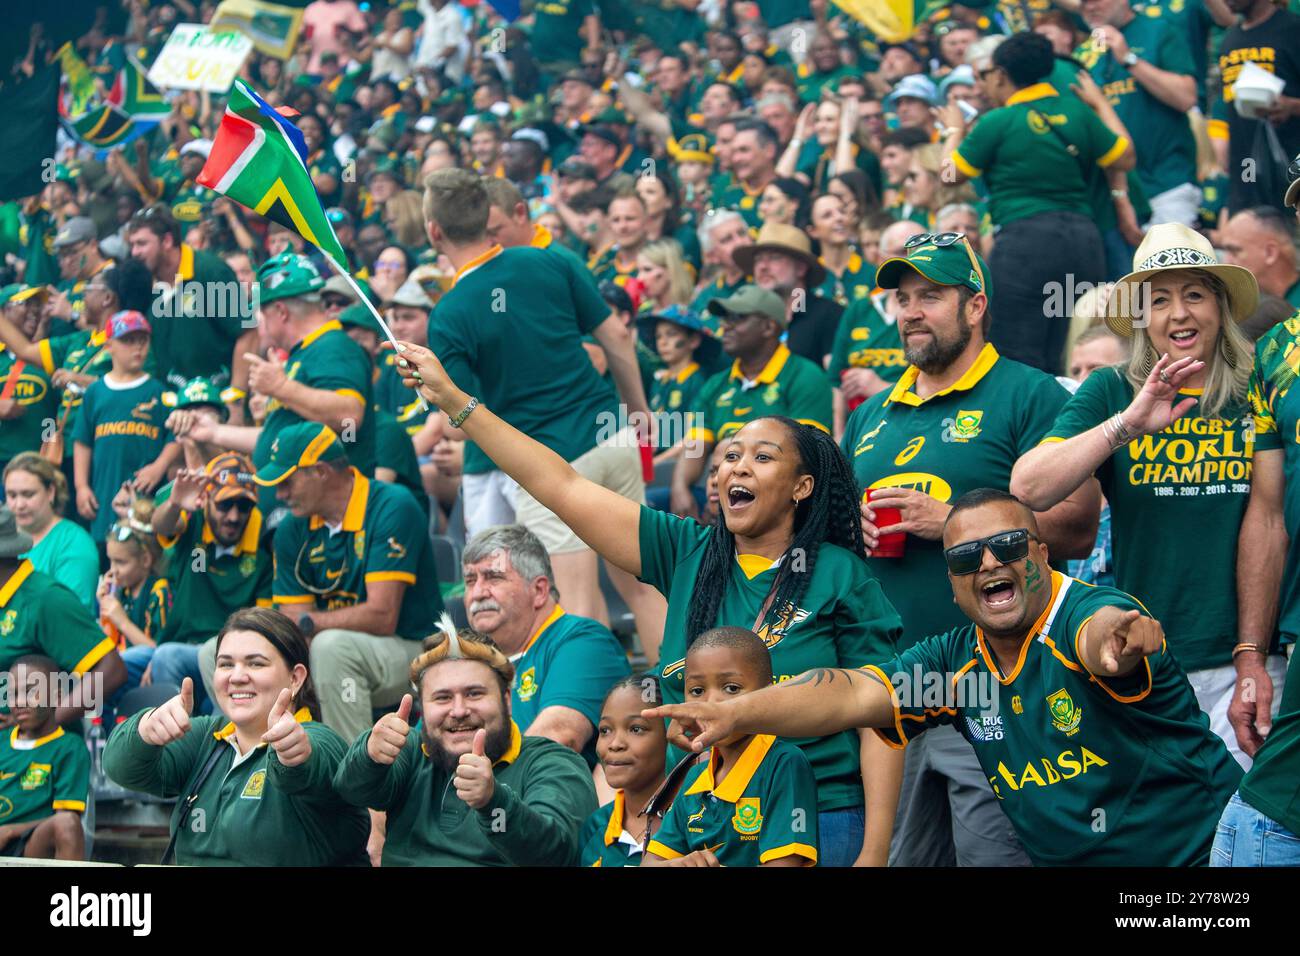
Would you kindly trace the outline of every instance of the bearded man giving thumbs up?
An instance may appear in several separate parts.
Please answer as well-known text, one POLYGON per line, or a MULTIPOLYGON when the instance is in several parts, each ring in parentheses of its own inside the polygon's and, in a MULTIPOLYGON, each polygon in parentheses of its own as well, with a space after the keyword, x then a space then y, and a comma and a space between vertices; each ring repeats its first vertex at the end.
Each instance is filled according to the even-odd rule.
POLYGON ((412 725, 413 696, 405 696, 396 712, 385 715, 353 744, 335 774, 336 791, 348 802, 388 813, 382 865, 559 866, 576 865, 581 824, 596 808, 595 790, 584 760, 568 748, 542 737, 523 737, 511 718, 509 695, 515 668, 490 639, 466 627, 458 631, 445 615, 437 633, 425 640, 425 650, 411 665, 411 678, 419 693, 422 715, 418 728, 412 725))

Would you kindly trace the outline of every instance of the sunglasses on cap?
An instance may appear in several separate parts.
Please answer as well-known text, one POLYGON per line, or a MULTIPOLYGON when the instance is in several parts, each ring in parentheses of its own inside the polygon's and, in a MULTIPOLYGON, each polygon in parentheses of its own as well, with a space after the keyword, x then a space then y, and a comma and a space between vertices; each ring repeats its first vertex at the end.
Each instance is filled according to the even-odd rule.
POLYGON ((243 497, 231 497, 220 501, 214 501, 213 506, 216 511, 223 513, 230 511, 233 508, 242 515, 250 514, 255 506, 255 502, 250 499, 243 497))
MULTIPOLYGON (((942 248, 961 242, 966 250, 971 266, 975 273, 980 279, 981 287, 986 284, 985 274, 976 257, 966 234, 958 232, 947 232, 943 233, 923 233, 912 237, 904 243, 904 250, 908 251, 926 245, 932 245, 942 248)), ((908 173, 909 178, 914 174, 908 173)))
POLYGON ((143 529, 138 528, 134 528, 127 524, 119 522, 115 522, 109 528, 107 534, 107 539, 123 543, 138 535, 148 534, 149 532, 143 529))
POLYGON ((950 574, 956 576, 969 575, 979 570, 982 565, 984 551, 986 547, 1000 564, 1008 564, 1025 558, 1028 554, 1029 540, 1040 540, 1026 529, 1021 528, 958 544, 944 550, 944 557, 950 574))

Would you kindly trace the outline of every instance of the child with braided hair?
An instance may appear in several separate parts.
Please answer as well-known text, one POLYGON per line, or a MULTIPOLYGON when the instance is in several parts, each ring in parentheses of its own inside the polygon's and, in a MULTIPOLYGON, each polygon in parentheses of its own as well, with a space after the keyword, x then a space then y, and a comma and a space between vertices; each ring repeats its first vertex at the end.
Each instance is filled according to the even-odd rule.
MULTIPOLYGON (((452 417, 495 463, 607 560, 662 591, 669 603, 659 668, 665 702, 683 699, 685 655, 694 638, 711 627, 736 626, 753 630, 769 649, 776 682, 817 666, 860 667, 888 657, 901 633, 901 622, 863 558, 857 491, 846 459, 827 433, 778 416, 753 420, 726 438, 718 475, 720 515, 711 526, 644 508, 603 489, 551 452, 494 415, 454 384, 429 349, 403 342, 398 364, 407 384, 452 417)), ((848 732, 795 742, 809 759, 817 779, 821 865, 883 864, 889 842, 901 760, 868 735, 848 732), (864 803, 872 797, 872 813, 864 816, 864 803)), ((685 743, 678 729, 670 726, 670 739, 685 743)), ((683 753, 672 749, 669 766, 683 753)))

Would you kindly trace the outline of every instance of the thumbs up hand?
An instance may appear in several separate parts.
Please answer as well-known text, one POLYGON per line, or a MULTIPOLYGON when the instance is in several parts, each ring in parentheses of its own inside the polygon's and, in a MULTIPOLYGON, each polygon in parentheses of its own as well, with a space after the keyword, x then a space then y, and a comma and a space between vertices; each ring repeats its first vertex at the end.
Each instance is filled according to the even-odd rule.
POLYGON ((405 694, 396 713, 383 715, 376 723, 367 742, 367 753, 374 762, 385 765, 393 765, 405 744, 411 728, 408 722, 414 700, 410 694, 405 694))
POLYGON ((154 746, 163 746, 184 736, 191 728, 190 716, 194 706, 192 678, 185 677, 179 694, 147 714, 139 723, 138 730, 142 740, 154 746))
POLYGON ((292 696, 289 688, 283 688, 280 693, 268 716, 268 729, 261 739, 275 749, 279 761, 283 766, 292 767, 304 763, 310 758, 312 750, 310 739, 301 723, 295 719, 292 710, 292 696))
POLYGON ((494 794, 495 782, 492 763, 485 755, 485 748, 487 733, 486 729, 480 727, 475 734, 471 753, 461 755, 454 780, 457 796, 473 809, 481 809, 487 805, 494 794))

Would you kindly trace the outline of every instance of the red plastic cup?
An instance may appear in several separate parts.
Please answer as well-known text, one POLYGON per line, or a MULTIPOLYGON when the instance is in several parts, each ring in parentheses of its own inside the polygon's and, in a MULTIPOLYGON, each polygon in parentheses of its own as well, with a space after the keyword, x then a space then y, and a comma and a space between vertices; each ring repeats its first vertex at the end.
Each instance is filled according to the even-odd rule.
MULTIPOLYGON (((871 556, 881 558, 900 558, 904 556, 907 536, 905 532, 897 532, 879 535, 877 545, 872 551, 871 556)), ((899 508, 873 506, 875 517, 874 524, 879 528, 887 527, 900 523, 902 518, 899 508)))

